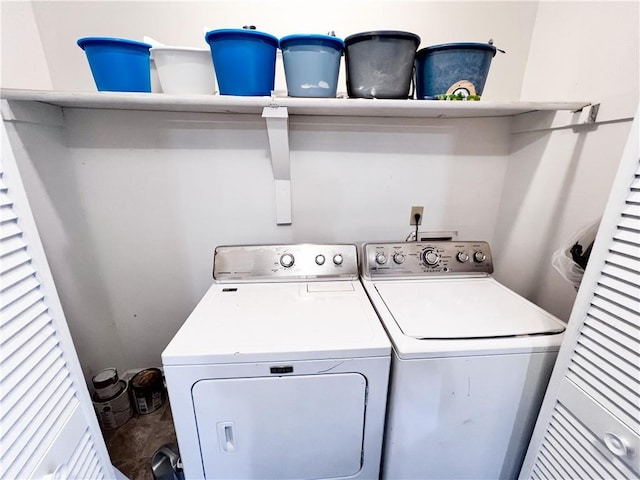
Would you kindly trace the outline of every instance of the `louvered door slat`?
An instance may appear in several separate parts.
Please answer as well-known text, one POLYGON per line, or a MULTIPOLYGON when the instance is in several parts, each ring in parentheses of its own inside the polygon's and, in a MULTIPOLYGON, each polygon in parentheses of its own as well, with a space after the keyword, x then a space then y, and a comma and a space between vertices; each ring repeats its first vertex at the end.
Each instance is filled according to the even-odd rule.
MULTIPOLYGON (((0 345, 3 345, 11 340, 22 331, 25 329, 25 325, 17 321, 12 321, 4 322, 3 320, 0 330, 0 345)), ((47 305, 40 301, 42 297, 40 297, 37 301, 27 308, 19 312, 19 314, 23 315, 26 321, 30 324, 35 321, 47 311, 47 305)), ((15 320, 15 316, 6 315, 7 319, 15 320)), ((23 305, 16 305, 16 308, 21 308, 23 305)), ((34 298, 39 296, 37 291, 34 298)), ((8 313, 14 313, 11 309, 8 313)), ((41 322, 45 321, 43 316, 41 322)))
MULTIPOLYGON (((67 468, 69 472, 76 472, 76 476, 84 475, 88 475, 87 469, 87 465, 83 462, 88 459, 86 458, 90 448, 90 438, 86 433, 80 440, 77 447, 73 454, 67 463, 67 468)), ((78 478, 84 478, 83 476, 78 478)))
POLYGON ((10 206, 14 204, 13 203, 10 198, 9 198, 5 192, 0 192, 0 207, 10 206))
POLYGON ((629 295, 637 294, 640 290, 640 261, 637 263, 639 268, 637 270, 627 269, 614 264, 605 264, 602 271, 606 275, 621 281, 626 282, 629 286, 629 288, 634 288, 634 291, 630 290, 626 293, 629 295))
POLYGON ((10 207, 0 207, 0 224, 2 224, 2 228, 4 228, 4 225, 17 219, 17 216, 14 212, 10 207))
POLYGON ((635 259, 620 255, 614 252, 610 252, 606 258, 606 265, 614 265, 632 272, 640 272, 640 259, 635 259))
POLYGON ((558 460, 562 459, 562 465, 568 476, 564 478, 589 478, 575 459, 570 456, 571 455, 561 456, 564 449, 557 437, 557 432, 550 429, 547 448, 553 452, 554 459, 558 460))
POLYGON ((20 315, 25 314, 29 323, 32 316, 28 311, 32 309, 41 313, 47 310, 46 304, 42 301, 44 297, 40 289, 34 289, 29 292, 18 300, 20 301, 15 301, 4 308, 0 310, 0 331, 2 335, 1 339, 8 339, 18 331, 26 326, 19 320, 20 315))
POLYGON ((632 247, 638 244, 637 232, 630 230, 619 228, 617 232, 614 234, 614 238, 620 241, 625 242, 631 245, 632 247))
POLYGON ((620 356, 632 359, 638 356, 638 351, 635 347, 634 337, 625 334, 620 330, 611 325, 601 322, 595 317, 590 315, 586 318, 584 327, 581 334, 593 339, 608 349, 612 355, 620 356))
POLYGON ((44 315, 38 321, 34 321, 30 323, 23 328, 19 337, 14 336, 3 342, 0 354, 0 361, 3 367, 3 376, 9 379, 13 370, 18 368, 31 358, 36 357, 39 352, 53 348, 57 345, 56 339, 50 335, 54 330, 50 323, 48 316, 44 315))
POLYGON ((603 325, 607 325, 621 332, 628 337, 635 338, 640 334, 640 324, 633 324, 606 311, 599 308, 592 308, 588 316, 586 321, 590 321, 592 323, 598 322, 603 325))
POLYGON ((0 241, 0 257, 4 257, 17 251, 26 249, 26 244, 21 236, 16 236, 0 241))
MULTIPOLYGON (((633 311, 621 307, 603 297, 594 296, 591 303, 591 309, 590 313, 594 312, 597 310, 609 313, 614 316, 631 325, 639 325, 640 321, 633 311)), ((593 313, 594 317, 597 314, 593 313)))
POLYGON ((17 223, 14 222, 3 226, 2 231, 0 231, 0 240, 4 240, 14 236, 21 235, 23 231, 18 227, 17 223))
POLYGON ((628 197, 627 203, 638 204, 640 204, 640 192, 633 190, 635 191, 631 191, 628 197))
POLYGON ((620 241, 616 241, 611 244, 610 250, 636 259, 640 258, 640 252, 638 252, 638 247, 635 245, 620 241))
POLYGON ((0 282, 0 291, 4 296, 4 291, 22 282, 35 274, 35 269, 31 265, 27 264, 10 270, 4 270, 4 264, 0 270, 1 277, 0 282))
MULTIPOLYGON (((626 382, 627 387, 631 389, 640 381, 640 376, 638 371, 639 367, 637 363, 635 364, 625 357, 610 354, 610 351, 605 348, 601 345, 585 336, 582 336, 576 350, 581 349, 585 349, 597 356, 599 360, 608 366, 607 368, 615 368, 626 382)), ((640 393, 640 390, 635 393, 640 393)))
POLYGON ((617 291, 608 288, 599 283, 599 286, 595 289, 595 294, 604 298, 611 302, 616 304, 627 309, 632 313, 637 312, 638 300, 624 295, 617 291))
POLYGON ((43 357, 38 364, 51 369, 51 375, 38 378, 37 380, 31 380, 28 385, 15 387, 12 390, 3 400, 8 407, 0 419, 0 424, 6 433, 4 439, 10 446, 20 435, 20 430, 16 429, 12 430, 14 426, 20 424, 25 415, 29 412, 32 415, 39 411, 43 404, 48 399, 44 396, 36 397, 29 401, 25 401, 26 398, 32 397, 34 392, 46 392, 50 395, 53 389, 64 382, 67 373, 64 369, 64 362, 55 350, 43 357))
POLYGON ((23 298, 35 290, 39 290, 40 283, 35 276, 31 276, 26 279, 8 288, 1 291, 0 296, 0 309, 4 309, 13 304, 20 301, 23 298))
POLYGON ((637 232, 640 231, 640 220, 636 217, 627 216, 623 216, 619 222, 619 226, 626 229, 637 232))
POLYGON ((17 268, 24 265, 24 266, 28 267, 31 261, 31 256, 24 250, 20 250, 2 258, 2 272, 8 272, 17 268))
POLYGON ((540 455, 545 459, 545 465, 551 472, 551 478, 560 479, 565 479, 572 478, 572 474, 568 471, 561 458, 559 458, 558 453, 553 450, 551 450, 552 446, 546 444, 541 447, 540 455))
POLYGON ((634 204, 627 204, 622 210, 622 215, 628 217, 640 218, 640 205, 634 204))
POLYGON ((640 178, 636 177, 632 182, 631 186, 631 190, 635 190, 640 191, 640 178))
POLYGON ((601 374, 616 382, 616 390, 622 395, 626 395, 630 402, 638 407, 640 406, 640 393, 638 379, 633 375, 638 373, 637 370, 631 369, 629 373, 622 371, 606 359, 606 349, 600 351, 605 352, 602 356, 595 353, 588 345, 578 345, 575 350, 576 356, 574 361, 587 370, 591 371, 596 375, 601 374))

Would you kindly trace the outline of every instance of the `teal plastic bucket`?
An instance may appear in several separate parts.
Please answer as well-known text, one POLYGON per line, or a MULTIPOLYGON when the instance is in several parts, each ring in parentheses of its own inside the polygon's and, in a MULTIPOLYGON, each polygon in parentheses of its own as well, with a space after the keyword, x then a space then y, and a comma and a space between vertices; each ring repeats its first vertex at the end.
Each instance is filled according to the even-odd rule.
POLYGON ((150 61, 150 51, 151 45, 145 43, 124 39, 108 37, 85 37, 77 41, 78 46, 84 50, 97 88, 100 91, 151 92, 150 61))
POLYGON ((244 29, 221 29, 207 32, 205 38, 210 47, 219 89, 221 95, 257 96, 269 96, 274 88, 276 51, 278 47, 278 39, 272 35, 254 30, 244 29))
POLYGON ((288 95, 294 97, 335 97, 336 95, 341 56, 344 48, 344 41, 333 36, 323 35, 290 35, 280 39, 280 45, 283 55, 283 59, 288 95))
POLYGON ((471 95, 482 95, 492 60, 496 53, 497 48, 490 44, 476 43, 451 43, 432 46, 419 50, 416 55, 416 90, 418 99, 433 99, 440 95, 452 94, 471 95))

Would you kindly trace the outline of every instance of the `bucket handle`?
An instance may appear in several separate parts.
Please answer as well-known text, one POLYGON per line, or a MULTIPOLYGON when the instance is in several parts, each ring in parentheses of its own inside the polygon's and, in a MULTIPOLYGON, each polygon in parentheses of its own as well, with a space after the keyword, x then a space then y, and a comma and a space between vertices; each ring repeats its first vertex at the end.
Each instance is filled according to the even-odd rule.
POLYGON ((489 45, 494 46, 494 48, 496 48, 496 50, 504 54, 506 54, 506 51, 498 48, 496 47, 495 47, 493 38, 490 38, 488 42, 489 45))

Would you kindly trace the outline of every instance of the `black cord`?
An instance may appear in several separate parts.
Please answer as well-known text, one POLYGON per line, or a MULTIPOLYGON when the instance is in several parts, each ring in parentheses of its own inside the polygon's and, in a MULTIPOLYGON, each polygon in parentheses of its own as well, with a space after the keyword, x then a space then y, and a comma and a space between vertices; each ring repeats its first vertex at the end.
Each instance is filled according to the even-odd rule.
POLYGON ((418 213, 416 213, 414 214, 415 224, 415 240, 417 243, 418 239, 419 221, 421 217, 422 216, 418 213))

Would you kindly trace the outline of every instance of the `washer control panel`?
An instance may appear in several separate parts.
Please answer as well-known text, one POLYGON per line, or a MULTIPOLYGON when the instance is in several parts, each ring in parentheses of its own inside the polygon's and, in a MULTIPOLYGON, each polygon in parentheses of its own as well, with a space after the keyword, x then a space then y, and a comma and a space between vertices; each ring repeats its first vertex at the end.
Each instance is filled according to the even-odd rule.
POLYGON ((364 278, 406 277, 466 274, 481 274, 485 275, 493 273, 493 264, 489 244, 481 241, 426 241, 424 242, 368 243, 363 246, 362 274, 364 278))
POLYGON ((294 244, 288 245, 220 246, 215 249, 213 269, 213 276, 216 282, 223 283, 278 281, 349 279, 358 279, 358 272, 357 249, 355 245, 347 244, 294 244))

